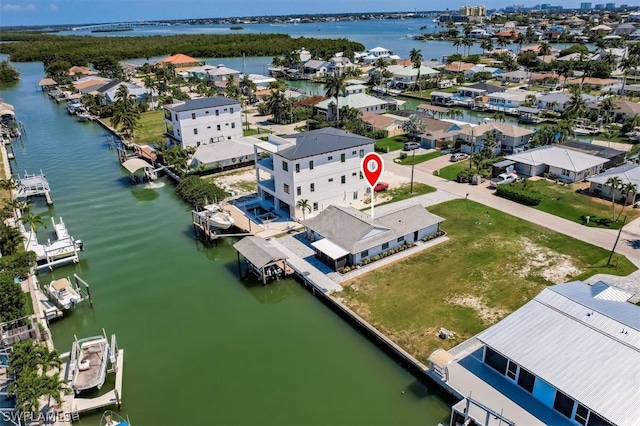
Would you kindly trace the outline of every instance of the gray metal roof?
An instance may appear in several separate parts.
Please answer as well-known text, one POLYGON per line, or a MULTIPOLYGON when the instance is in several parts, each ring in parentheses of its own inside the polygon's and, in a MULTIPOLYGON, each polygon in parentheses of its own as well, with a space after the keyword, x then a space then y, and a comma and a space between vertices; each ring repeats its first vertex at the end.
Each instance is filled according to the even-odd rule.
POLYGON ((241 254, 253 265, 259 268, 269 265, 271 263, 287 259, 287 256, 273 246, 266 240, 262 238, 253 236, 248 236, 237 242, 232 246, 241 254))
POLYGON ((516 154, 510 155, 504 158, 520 163, 534 166, 543 164, 568 170, 575 172, 580 172, 604 164, 608 160, 596 156, 587 154, 559 146, 546 145, 541 147, 536 148, 516 154))
POLYGON ((588 179, 590 182, 594 182, 602 184, 605 184, 610 177, 615 176, 619 177, 624 184, 632 183, 638 185, 640 188, 640 166, 633 163, 626 163, 622 165, 608 170, 596 176, 594 176, 588 179))
POLYGON ((625 425, 635 424, 640 416, 640 325, 640 307, 622 301, 624 293, 602 282, 592 286, 577 281, 546 288, 531 301, 498 323, 478 335, 478 339, 614 424, 625 425))
POLYGON ((209 108, 226 106, 239 104, 238 100, 217 96, 219 97, 214 97, 195 99, 185 101, 184 103, 179 105, 166 107, 168 109, 175 112, 180 112, 204 109, 209 108))
POLYGON ((414 205, 394 211, 373 219, 367 214, 351 207, 340 207, 332 205, 313 218, 304 221, 304 225, 350 253, 358 253, 414 232, 444 221, 444 219, 429 212, 423 207, 419 205, 414 205))
POLYGON ((334 128, 329 127, 290 135, 283 137, 289 139, 295 139, 296 143, 294 146, 281 150, 276 154, 290 160, 294 160, 351 148, 375 143, 372 139, 334 128))

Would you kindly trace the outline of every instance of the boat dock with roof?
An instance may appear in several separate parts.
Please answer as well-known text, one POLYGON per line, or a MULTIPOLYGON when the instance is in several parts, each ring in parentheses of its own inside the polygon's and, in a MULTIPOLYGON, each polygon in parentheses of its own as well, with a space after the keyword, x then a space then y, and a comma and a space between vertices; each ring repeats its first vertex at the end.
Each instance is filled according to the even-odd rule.
POLYGON ((84 246, 81 240, 75 240, 68 232, 61 217, 57 224, 54 218, 51 218, 54 229, 57 237, 55 241, 48 240, 45 244, 39 244, 36 233, 33 230, 27 231, 23 224, 19 222, 20 230, 26 240, 25 249, 36 252, 36 259, 38 263, 38 268, 48 268, 51 270, 57 266, 71 262, 76 263, 79 261, 78 252, 83 250, 84 246))
POLYGON ((48 205, 52 205, 53 201, 50 194, 50 187, 45 175, 41 170, 39 174, 28 174, 26 171, 23 177, 19 176, 15 179, 17 187, 17 197, 20 198, 25 199, 36 196, 44 196, 48 205))

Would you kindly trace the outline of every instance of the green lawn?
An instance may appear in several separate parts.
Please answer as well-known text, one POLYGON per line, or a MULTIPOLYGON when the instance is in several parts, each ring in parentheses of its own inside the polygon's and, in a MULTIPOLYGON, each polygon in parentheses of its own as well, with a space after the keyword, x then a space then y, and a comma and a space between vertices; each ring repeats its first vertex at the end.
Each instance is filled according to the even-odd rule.
POLYGON ((435 171, 434 174, 443 178, 449 180, 455 181, 458 173, 466 169, 469 169, 470 159, 466 159, 452 164, 441 169, 435 171))
POLYGON ((404 184, 397 188, 389 189, 380 194, 386 197, 391 197, 391 199, 375 205, 381 205, 399 201, 426 194, 431 193, 436 191, 436 188, 430 186, 425 184, 421 183, 414 182, 413 187, 413 194, 411 191, 411 184, 404 184))
POLYGON ((135 143, 139 145, 152 145, 163 139, 163 135, 165 131, 164 115, 162 110, 156 110, 154 111, 149 111, 141 114, 139 122, 139 127, 135 129, 134 138, 135 143))
POLYGON ((261 129, 255 129, 251 128, 248 130, 244 130, 243 132, 243 136, 252 136, 262 134, 268 134, 272 133, 268 130, 263 128, 261 129))
POLYGON ((409 92, 406 93, 409 94, 413 96, 420 97, 427 99, 430 99, 431 95, 431 93, 435 91, 438 92, 451 93, 455 93, 459 90, 457 86, 452 86, 454 87, 445 88, 441 89, 437 88, 428 89, 423 91, 409 92))
MULTIPOLYGON (((580 183, 576 184, 564 185, 542 179, 534 181, 526 180, 513 184, 521 189, 526 186, 525 191, 534 193, 542 197, 542 202, 535 208, 565 219, 584 224, 591 227, 600 227, 614 229, 619 229, 622 223, 622 218, 617 222, 610 222, 612 218, 612 205, 610 201, 577 192, 580 187, 584 188, 585 184, 580 183), (589 224, 586 223, 585 216, 590 216, 589 224)), ((631 221, 640 215, 638 209, 626 207, 622 213, 631 221)), ((616 217, 622 208, 622 204, 616 204, 616 217)))
POLYGON ((468 200, 455 200, 430 207, 429 211, 446 219, 441 225, 451 240, 405 259, 352 280, 339 297, 374 326, 422 361, 434 350, 440 347, 450 348, 471 337, 529 301, 546 286, 578 277, 582 279, 599 272, 626 275, 636 269, 625 257, 615 254, 612 268, 605 268, 609 251, 585 243, 468 200), (456 338, 444 341, 436 336, 441 327, 453 331, 456 338))
POLYGON ((396 161, 399 164, 403 165, 407 165, 418 164, 441 156, 442 155, 441 151, 437 150, 439 151, 434 151, 429 153, 416 155, 408 154, 406 158, 396 161))
POLYGON ((402 149, 405 143, 410 140, 404 135, 397 136, 386 138, 375 141, 375 146, 376 150, 385 152, 389 152, 398 150, 402 149))
POLYGON ((31 296, 29 292, 25 292, 27 293, 24 293, 25 301, 25 313, 26 315, 30 315, 34 314, 34 309, 32 300, 31 296))

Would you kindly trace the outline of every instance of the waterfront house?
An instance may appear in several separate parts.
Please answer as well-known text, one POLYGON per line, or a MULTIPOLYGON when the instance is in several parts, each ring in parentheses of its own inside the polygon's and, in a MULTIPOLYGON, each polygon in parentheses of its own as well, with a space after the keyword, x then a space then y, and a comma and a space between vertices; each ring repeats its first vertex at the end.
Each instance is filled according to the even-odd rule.
POLYGON ((403 127, 404 122, 408 120, 408 118, 390 114, 378 114, 367 112, 362 112, 362 119, 369 130, 383 130, 387 132, 389 137, 405 134, 403 127))
POLYGON ((468 153, 477 152, 483 149, 487 141, 486 140, 487 133, 491 133, 496 144, 495 151, 496 154, 500 152, 507 153, 519 152, 528 144, 535 131, 533 130, 505 123, 494 121, 490 121, 476 126, 460 129, 458 139, 464 140, 465 144, 461 146, 461 152, 468 153))
POLYGON ((365 64, 371 64, 375 62, 380 58, 384 59, 386 61, 398 60, 402 59, 399 56, 391 54, 391 53, 388 49, 381 47, 376 47, 371 49, 364 55, 359 57, 360 61, 365 64))
POLYGON ((516 109, 522 105, 525 102, 528 95, 535 92, 530 92, 522 90, 511 90, 513 91, 498 93, 493 93, 488 96, 488 105, 490 109, 510 113, 516 113, 516 109))
POLYGON ((432 105, 441 106, 451 106, 455 105, 455 101, 456 93, 445 92, 433 91, 430 94, 430 101, 432 105))
POLYGON ((232 78, 238 83, 241 77, 241 72, 224 66, 222 63, 218 65, 203 65, 189 69, 182 73, 181 73, 185 78, 194 77, 204 81, 216 83, 221 82, 225 82, 232 78))
POLYGON ((88 77, 83 77, 73 82, 73 87, 79 92, 83 94, 93 94, 98 93, 97 90, 111 82, 112 80, 107 78, 95 76, 86 76, 88 77))
POLYGON ((243 137, 241 110, 239 101, 224 97, 211 97, 177 102, 173 104, 164 106, 164 114, 166 134, 171 144, 178 144, 183 148, 196 147, 202 144, 215 143, 225 139, 238 138, 243 137))
POLYGON ((346 266, 355 266, 368 259, 374 259, 383 253, 419 241, 423 238, 439 233, 439 225, 444 219, 429 212, 421 205, 415 204, 373 218, 368 214, 351 207, 329 206, 315 217, 305 220, 306 234, 315 250, 315 256, 327 263, 336 270, 346 266))
POLYGON ((320 60, 313 60, 313 59, 306 62, 302 67, 302 75, 309 78, 314 77, 321 77, 326 75, 330 67, 330 63, 326 61, 320 60))
POLYGON ((421 146, 428 149, 441 148, 446 143, 454 143, 459 137, 460 131, 472 127, 468 124, 460 124, 449 121, 430 118, 422 118, 426 129, 423 134, 419 135, 421 146))
POLYGON ((507 72, 496 75, 495 79, 502 82, 521 84, 528 82, 529 78, 529 73, 525 71, 521 70, 517 70, 515 71, 507 72))
POLYGON ((180 53, 178 54, 171 55, 156 62, 153 66, 160 67, 165 67, 172 66, 176 74, 197 66, 203 65, 203 61, 201 61, 195 58, 180 53))
POLYGON ((113 80, 108 83, 99 87, 95 91, 104 95, 107 104, 115 104, 118 91, 122 86, 126 87, 130 96, 133 96, 138 103, 147 101, 149 89, 130 83, 117 80, 113 80))
POLYGON ((245 76, 256 85, 256 90, 260 90, 267 89, 270 83, 276 82, 278 80, 270 76, 266 76, 258 74, 249 74, 245 76))
POLYGON ((638 379, 640 375, 640 308, 629 301, 632 294, 601 281, 591 285, 578 281, 546 287, 532 300, 496 324, 450 351, 438 350, 429 356, 429 374, 446 389, 461 400, 453 406, 451 424, 498 425, 635 425, 640 415, 638 379))
POLYGON ((413 66, 392 65, 387 68, 392 75, 391 81, 394 88, 403 90, 412 86, 417 82, 418 75, 428 77, 432 77, 438 75, 439 71, 423 65, 421 65, 418 73, 418 68, 414 68, 413 66))
POLYGON ((576 151, 565 147, 553 145, 548 145, 507 156, 506 159, 516 162, 515 167, 518 174, 525 176, 539 176, 547 173, 548 175, 567 182, 576 182, 597 174, 603 169, 603 165, 609 161, 607 159, 576 151))
POLYGON ((494 78, 496 75, 504 73, 500 68, 491 67, 479 64, 472 67, 465 71, 464 70, 464 75, 465 79, 473 79, 477 73, 489 73, 488 79, 494 78))
POLYGON ((372 139, 330 127, 281 137, 269 135, 268 140, 255 144, 256 176, 259 197, 262 203, 281 212, 284 216, 298 219, 311 215, 315 215, 331 205, 348 206, 353 203, 360 204, 366 195, 369 188, 360 170, 362 159, 366 154, 374 151, 374 143, 372 139), (303 211, 296 207, 300 200, 306 200, 311 211, 303 211))
MULTIPOLYGON (((616 177, 620 179, 621 183, 625 185, 630 184, 636 184, 639 192, 640 190, 640 165, 630 163, 626 163, 616 167, 612 168, 598 175, 589 178, 590 186, 589 188, 590 192, 603 198, 610 201, 612 197, 612 189, 614 192, 613 196, 617 200, 622 200, 624 196, 623 192, 621 188, 613 188, 607 184, 608 179, 616 177)), ((640 201, 640 193, 631 193, 627 195, 627 203, 633 204, 640 201)))
POLYGON ((83 77, 92 76, 97 76, 98 72, 87 67, 81 66, 73 66, 67 71, 67 75, 69 75, 73 81, 75 81, 83 77))
POLYGON ((322 101, 315 105, 316 114, 324 114, 329 121, 334 120, 337 114, 336 109, 347 106, 358 110, 364 112, 383 113, 389 110, 396 109, 399 101, 383 99, 366 94, 367 86, 360 84, 346 85, 346 95, 340 95, 338 98, 338 106, 335 98, 330 98, 322 101))
POLYGON ((254 154, 254 144, 261 140, 253 137, 241 137, 243 138, 223 139, 214 143, 201 143, 196 149, 189 165, 197 167, 202 166, 215 169, 225 169, 234 168, 246 165, 253 164, 255 159, 254 154))
POLYGON ((471 63, 462 62, 458 61, 454 61, 445 65, 443 69, 445 73, 462 73, 476 66, 475 64, 471 63))

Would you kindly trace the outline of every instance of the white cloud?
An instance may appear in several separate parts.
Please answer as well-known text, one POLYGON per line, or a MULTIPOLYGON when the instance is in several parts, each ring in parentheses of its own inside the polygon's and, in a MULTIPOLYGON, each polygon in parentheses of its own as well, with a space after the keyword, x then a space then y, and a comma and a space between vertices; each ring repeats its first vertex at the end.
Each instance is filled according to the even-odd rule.
POLYGON ((54 4, 50 4, 49 10, 54 12, 57 11, 58 11, 58 7, 54 4))
POLYGON ((0 10, 6 12, 27 12, 36 11, 36 7, 32 4, 24 5, 26 6, 15 4, 3 4, 0 6, 0 10))

